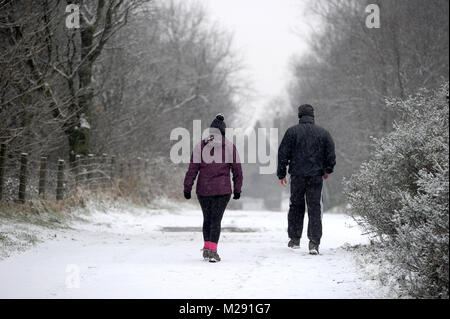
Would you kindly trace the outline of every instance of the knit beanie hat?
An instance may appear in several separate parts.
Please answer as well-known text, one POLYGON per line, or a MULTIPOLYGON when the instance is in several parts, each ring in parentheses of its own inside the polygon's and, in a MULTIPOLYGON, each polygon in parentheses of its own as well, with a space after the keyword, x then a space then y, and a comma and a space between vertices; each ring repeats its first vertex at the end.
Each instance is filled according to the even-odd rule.
POLYGON ((304 104, 300 106, 299 105, 298 112, 298 117, 300 118, 303 116, 309 116, 314 117, 314 110, 312 106, 308 104, 304 104))
POLYGON ((221 113, 217 114, 215 119, 212 122, 210 127, 213 128, 220 130, 221 134, 224 135, 225 135, 226 123, 225 125, 223 113, 222 115, 221 113))

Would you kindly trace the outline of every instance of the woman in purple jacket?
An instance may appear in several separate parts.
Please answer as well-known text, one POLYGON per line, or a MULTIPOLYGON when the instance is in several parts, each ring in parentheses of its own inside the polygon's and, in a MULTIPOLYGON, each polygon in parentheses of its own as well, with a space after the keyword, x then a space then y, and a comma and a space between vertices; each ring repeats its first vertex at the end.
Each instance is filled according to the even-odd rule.
POLYGON ((230 179, 230 170, 233 174, 234 194, 233 199, 237 200, 240 198, 243 176, 238 153, 234 144, 225 138, 225 133, 226 125, 222 114, 218 114, 211 124, 209 139, 203 140, 195 147, 191 157, 189 168, 184 181, 184 195, 186 199, 190 199, 193 184, 198 174, 196 193, 202 209, 204 218, 203 225, 203 235, 204 239, 203 258, 212 262, 217 262, 221 260, 217 252, 217 245, 219 240, 221 228, 221 221, 226 208, 233 192, 230 179))

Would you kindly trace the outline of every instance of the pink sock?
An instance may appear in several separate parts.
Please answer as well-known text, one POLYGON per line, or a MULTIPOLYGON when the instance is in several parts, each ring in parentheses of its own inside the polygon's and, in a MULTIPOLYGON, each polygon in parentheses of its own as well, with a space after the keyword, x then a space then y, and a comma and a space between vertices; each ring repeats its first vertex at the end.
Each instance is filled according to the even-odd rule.
POLYGON ((206 241, 204 243, 204 249, 205 249, 209 250, 210 248, 210 242, 206 241))
POLYGON ((217 245, 219 244, 211 242, 210 241, 209 248, 209 249, 213 251, 217 251, 217 245))

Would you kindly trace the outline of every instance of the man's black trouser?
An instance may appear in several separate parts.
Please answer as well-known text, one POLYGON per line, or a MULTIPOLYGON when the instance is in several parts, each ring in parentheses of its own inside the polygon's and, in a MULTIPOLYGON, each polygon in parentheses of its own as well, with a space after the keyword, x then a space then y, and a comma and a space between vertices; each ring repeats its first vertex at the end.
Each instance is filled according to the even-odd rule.
POLYGON ((227 195, 213 196, 198 196, 199 201, 202 209, 204 218, 203 227, 203 233, 204 241, 210 241, 208 242, 218 243, 220 237, 221 227, 221 221, 227 205, 231 198, 231 194, 227 195))
POLYGON ((307 233, 308 239, 316 244, 319 244, 322 236, 322 191, 323 181, 322 176, 303 177, 301 176, 291 176, 291 189, 290 206, 288 216, 288 234, 289 238, 297 240, 301 238, 303 229, 303 223, 305 211, 305 197, 308 210, 308 226, 307 233))

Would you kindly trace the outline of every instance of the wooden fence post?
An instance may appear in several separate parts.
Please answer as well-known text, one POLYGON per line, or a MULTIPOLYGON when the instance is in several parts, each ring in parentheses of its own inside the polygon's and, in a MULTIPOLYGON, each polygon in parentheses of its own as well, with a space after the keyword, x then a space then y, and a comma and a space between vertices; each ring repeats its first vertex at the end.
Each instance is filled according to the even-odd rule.
POLYGON ((122 162, 120 162, 120 173, 119 171, 120 175, 120 178, 123 179, 124 179, 124 163, 122 162))
POLYGON ((148 178, 149 174, 148 170, 149 166, 149 159, 145 159, 144 164, 144 174, 145 178, 148 178))
POLYGON ((142 159, 141 157, 137 157, 136 162, 136 177, 137 179, 140 178, 141 174, 140 174, 142 170, 142 159))
POLYGON ((80 181, 80 173, 81 157, 78 153, 75 157, 74 169, 75 179, 75 187, 78 188, 80 181))
POLYGON ((113 156, 111 156, 110 169, 110 175, 111 183, 112 183, 115 176, 115 162, 116 158, 113 154, 113 156))
POLYGON ((130 180, 133 174, 133 168, 132 163, 130 160, 128 163, 128 180, 130 180))
POLYGON ((19 195, 18 202, 20 203, 24 203, 26 198, 26 190, 27 174, 28 154, 26 153, 22 153, 21 156, 20 164, 19 185, 19 195))
POLYGON ((64 161, 63 159, 59 159, 58 161, 57 180, 56 199, 58 201, 62 200, 63 199, 64 183, 64 161))
POLYGON ((100 184, 102 188, 106 188, 107 180, 108 180, 107 173, 108 169, 107 168, 107 159, 108 155, 105 153, 102 154, 100 169, 101 172, 100 173, 101 175, 100 184))
POLYGON ((7 148, 6 144, 2 143, 1 145, 0 143, 0 201, 2 201, 3 195, 3 188, 5 176, 4 171, 5 173, 6 161, 6 148, 7 148))
POLYGON ((92 181, 93 173, 92 174, 93 167, 94 155, 92 154, 88 154, 87 163, 87 176, 88 184, 90 185, 92 181))
POLYGON ((80 181, 83 181, 83 184, 87 184, 86 181, 87 181, 88 163, 88 158, 86 155, 82 155, 81 158, 81 162, 80 160, 81 166, 81 171, 82 173, 80 177, 80 181))
POLYGON ((41 199, 45 199, 46 195, 46 183, 47 163, 47 157, 41 157, 40 162, 39 181, 39 196, 41 199))

